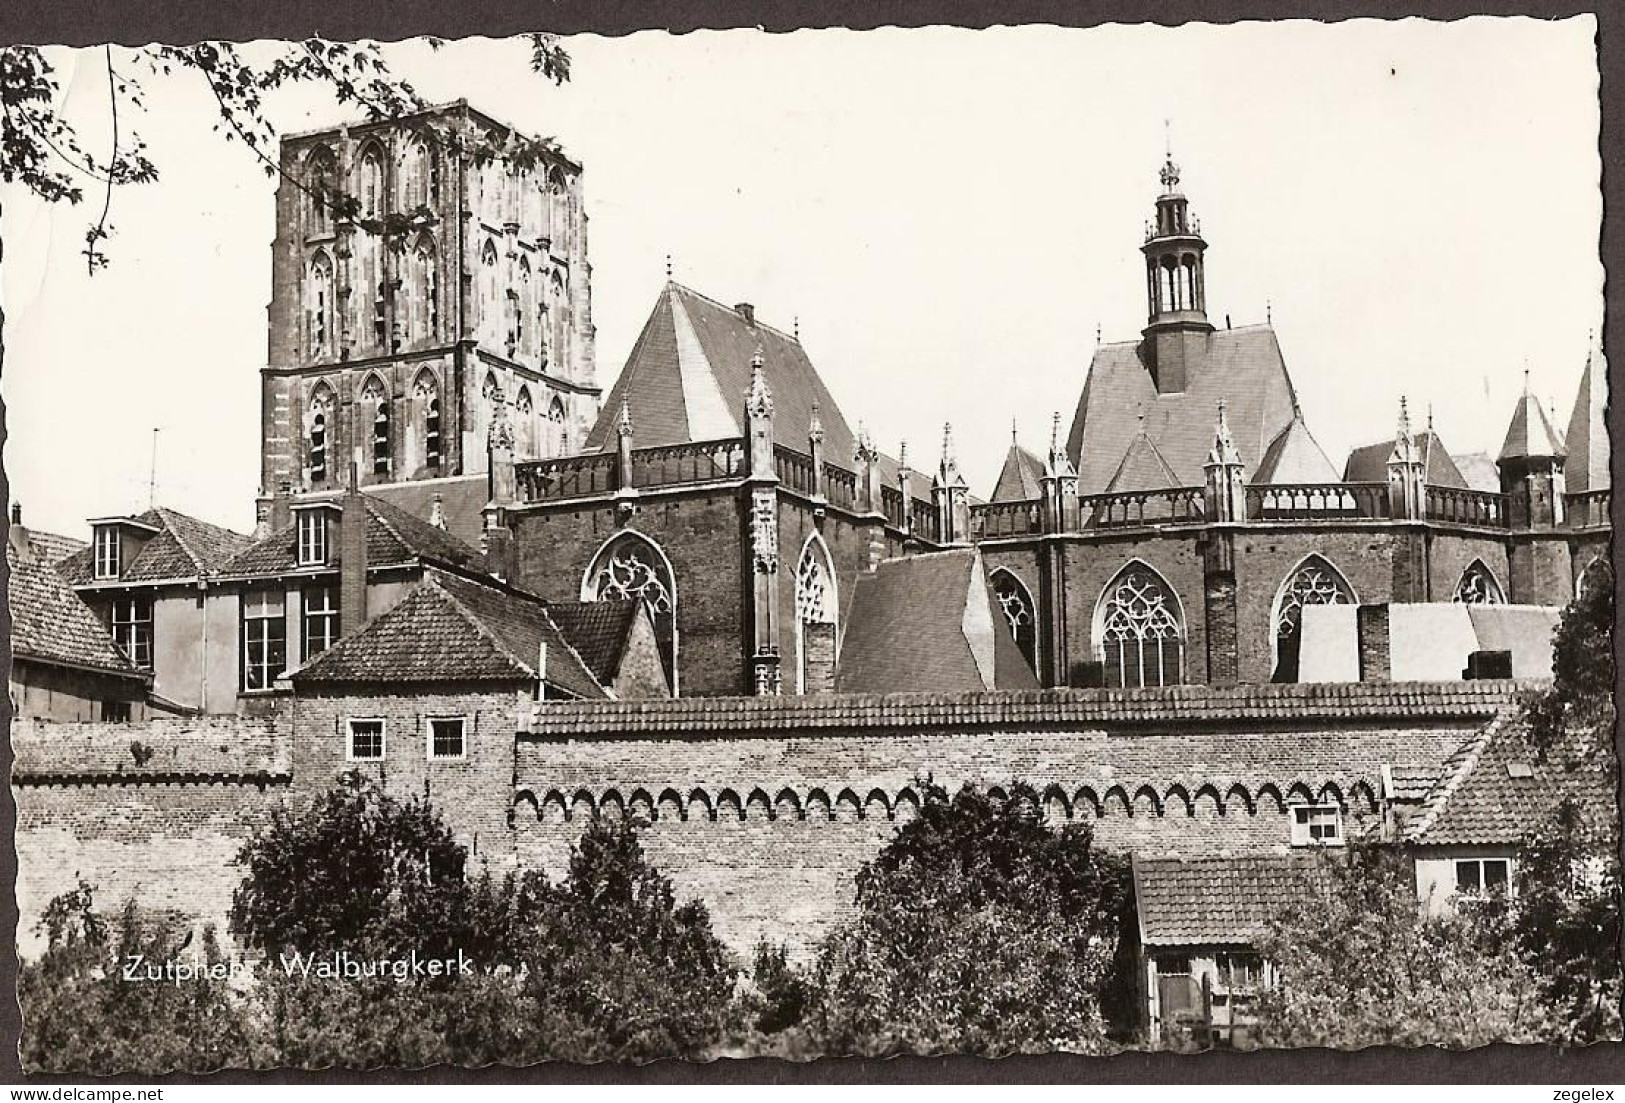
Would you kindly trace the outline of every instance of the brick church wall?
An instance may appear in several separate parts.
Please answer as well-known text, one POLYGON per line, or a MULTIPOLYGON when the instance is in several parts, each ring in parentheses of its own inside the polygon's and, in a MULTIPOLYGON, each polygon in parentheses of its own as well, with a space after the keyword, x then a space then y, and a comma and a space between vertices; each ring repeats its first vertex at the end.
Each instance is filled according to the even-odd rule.
POLYGON ((1450 602, 1465 570, 1476 559, 1482 561, 1499 584, 1507 600, 1511 601, 1508 545, 1504 538, 1448 533, 1434 534, 1430 543, 1428 560, 1431 579, 1431 601, 1450 602))
POLYGON ((1138 532, 1111 539, 1100 539, 1065 545, 1067 580, 1067 647, 1073 667, 1097 657, 1093 635, 1096 606, 1107 585, 1132 561, 1140 560, 1157 571, 1177 596, 1183 614, 1186 633, 1184 662, 1187 682, 1206 681, 1206 651, 1203 561, 1194 534, 1169 536, 1138 532))

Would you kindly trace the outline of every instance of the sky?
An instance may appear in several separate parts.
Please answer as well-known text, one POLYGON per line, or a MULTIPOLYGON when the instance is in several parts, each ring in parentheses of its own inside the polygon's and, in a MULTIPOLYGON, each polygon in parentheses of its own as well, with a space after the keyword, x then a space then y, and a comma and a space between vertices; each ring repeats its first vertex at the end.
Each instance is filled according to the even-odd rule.
MULTIPOLYGON (((934 469, 947 421, 974 492, 989 494, 1015 427, 1023 444, 1043 454, 1055 410, 1069 427, 1096 341, 1133 340, 1145 322, 1142 227, 1152 210, 1167 141, 1206 237, 1209 318, 1241 325, 1272 318, 1309 427, 1338 467, 1351 447, 1392 437, 1401 393, 1454 452, 1497 451, 1524 376, 1564 427, 1602 306, 1599 110, 1594 20, 1284 21, 1220 26, 699 32, 568 38, 573 80, 558 88, 529 71, 526 43, 468 39, 434 52, 415 40, 385 47, 393 68, 433 102, 460 98, 530 133, 555 136, 585 169, 600 386, 608 392, 662 287, 668 253, 679 281, 725 303, 751 301, 764 322, 799 332, 849 421, 863 421, 888 452, 906 438, 914 467, 934 469)), ((89 277, 80 250, 95 204, 48 207, 12 186, 0 186, 8 476, 30 526, 86 537, 86 518, 144 510, 155 471, 159 503, 248 532, 258 483, 259 370, 265 365, 273 186, 249 151, 215 132, 211 96, 196 75, 146 80, 148 115, 137 124, 162 179, 114 194, 109 268, 89 277)), ((105 140, 106 74, 101 51, 52 50, 71 118, 93 147, 105 140)), ((336 124, 349 116, 329 98, 303 88, 270 101, 271 120, 285 133, 336 124)))

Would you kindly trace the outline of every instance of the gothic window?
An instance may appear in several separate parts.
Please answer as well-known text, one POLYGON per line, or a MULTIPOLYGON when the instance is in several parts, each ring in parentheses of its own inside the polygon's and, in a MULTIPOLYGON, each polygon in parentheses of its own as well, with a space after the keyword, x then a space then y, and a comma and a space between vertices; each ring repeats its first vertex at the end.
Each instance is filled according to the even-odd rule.
POLYGON ((307 306, 309 321, 309 352, 314 359, 328 355, 334 320, 333 302, 334 288, 334 279, 332 262, 325 251, 318 251, 310 263, 307 275, 307 306))
POLYGON ((432 166, 437 159, 434 154, 430 139, 424 135, 418 135, 408 143, 405 159, 404 181, 407 201, 406 206, 413 210, 431 206, 437 199, 438 188, 431 185, 436 174, 432 166))
POLYGON ((1296 682, 1299 675, 1302 611, 1305 606, 1331 604, 1354 604, 1354 596, 1343 576, 1325 560, 1313 554, 1302 562, 1283 585, 1277 596, 1273 618, 1273 637, 1275 648, 1275 662, 1271 680, 1275 682, 1296 682))
POLYGON ((331 392, 323 385, 319 385, 311 399, 308 460, 310 471, 310 478, 313 483, 324 481, 328 475, 329 442, 328 437, 329 427, 328 420, 333 404, 331 392))
POLYGON ((826 692, 833 688, 837 633, 837 606, 834 577, 827 549, 822 540, 815 535, 810 537, 802 553, 796 572, 795 593, 797 656, 797 693, 826 692))
POLYGON ((1576 599, 1583 598, 1597 587, 1613 587, 1611 564, 1605 556, 1596 556, 1581 572, 1576 581, 1575 590, 1576 599))
POLYGON ((549 236, 552 243, 552 252, 556 256, 561 254, 567 230, 568 220, 568 189, 562 171, 556 167, 549 173, 548 204, 550 217, 549 236))
POLYGON ((1105 685, 1115 687, 1156 686, 1178 684, 1183 680, 1183 630, 1177 600, 1168 586, 1151 568, 1135 563, 1121 572, 1102 594, 1097 611, 1097 648, 1104 666, 1105 685))
POLYGON ((309 232, 313 235, 323 235, 331 231, 331 211, 335 198, 336 163, 332 152, 327 146, 318 146, 310 152, 306 167, 306 186, 309 208, 309 232))
POLYGON ((1505 597, 1497 581, 1482 560, 1474 560, 1464 571, 1456 587, 1452 601, 1469 604, 1505 604, 1505 597))
POLYGON ((535 442, 534 410, 528 387, 521 385, 515 401, 516 450, 521 458, 533 458, 535 442))
POLYGON ((519 265, 519 274, 520 288, 513 296, 514 324, 514 344, 521 352, 526 348, 525 317, 531 295, 531 267, 528 257, 521 257, 519 265))
POLYGON ((499 293, 498 266, 498 254, 494 243, 488 239, 482 248, 481 255, 481 266, 484 288, 484 310, 494 314, 505 300, 499 293))
POLYGON ((372 470, 375 475, 388 474, 390 465, 390 449, 389 428, 390 414, 387 392, 377 376, 370 376, 363 388, 361 396, 364 406, 371 409, 373 415, 372 434, 372 470))
POLYGON ((992 589, 1010 633, 1028 664, 1036 669, 1036 620, 1034 603, 1027 589, 1013 573, 1003 568, 993 571, 990 577, 992 589))
POLYGON ((551 454, 555 456, 569 455, 568 425, 565 408, 561 398, 555 395, 550 402, 547 414, 547 423, 544 428, 546 436, 544 447, 552 450, 551 454))
POLYGON ((428 468, 438 470, 441 465, 441 419, 438 389, 435 378, 425 371, 419 377, 414 389, 414 396, 422 413, 423 464, 428 468))
POLYGON ((669 562, 657 546, 641 534, 623 532, 606 543, 595 556, 584 577, 582 598, 586 601, 642 599, 653 616, 663 665, 674 694, 677 687, 675 676, 675 617, 677 593, 669 562))
POLYGON ((382 214, 384 180, 383 159, 382 152, 376 144, 371 144, 361 156, 359 175, 359 197, 362 216, 368 219, 377 219, 382 214))

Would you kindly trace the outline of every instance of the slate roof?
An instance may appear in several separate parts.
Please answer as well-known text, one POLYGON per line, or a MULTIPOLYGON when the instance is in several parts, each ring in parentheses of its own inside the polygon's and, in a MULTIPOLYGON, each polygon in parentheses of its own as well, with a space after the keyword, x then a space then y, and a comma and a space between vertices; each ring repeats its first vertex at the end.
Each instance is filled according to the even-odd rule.
MULTIPOLYGON (((483 571, 484 557, 474 548, 389 501, 365 493, 360 497, 367 511, 366 543, 368 567, 426 562, 483 571)), ((227 577, 279 577, 297 570, 297 525, 296 521, 255 543, 225 565, 220 573, 227 577)), ((330 547, 330 564, 337 567, 342 561, 341 542, 335 537, 330 547)), ((345 502, 341 496, 332 500, 345 502)))
MULTIPOLYGON (((1438 435, 1430 430, 1415 435, 1416 446, 1422 452, 1424 461, 1424 480, 1427 485, 1463 489, 1468 488, 1468 483, 1438 435)), ((1350 452, 1344 468, 1343 482, 1386 483, 1388 476, 1387 463, 1394 450, 1395 440, 1391 439, 1355 448, 1350 452)))
MULTIPOLYGON (((1144 413, 1144 429, 1183 487, 1203 485, 1202 467, 1212 443, 1219 399, 1226 399, 1228 420, 1238 452, 1249 471, 1255 470, 1268 445, 1293 419, 1297 400, 1273 329, 1266 324, 1214 331, 1206 336, 1206 355, 1187 367, 1185 392, 1159 395, 1144 359, 1143 341, 1103 344, 1094 355, 1068 438, 1068 455, 1079 473, 1079 494, 1101 494, 1119 468, 1140 427, 1135 418, 1144 413)), ((1122 485, 1119 490, 1151 489, 1122 485)))
POLYGON ((1106 493, 1143 490, 1173 489, 1185 485, 1148 435, 1143 431, 1134 438, 1117 469, 1113 474, 1105 489, 1106 493))
POLYGON ((1574 797, 1611 823, 1616 822, 1616 792, 1606 764, 1591 756, 1587 740, 1578 734, 1561 742, 1542 758, 1530 742, 1527 724, 1520 713, 1509 713, 1467 738, 1449 759, 1419 811, 1406 825, 1407 838, 1421 845, 1516 844, 1566 797, 1574 797))
POLYGON ((142 682, 146 680, 116 648, 107 628, 55 569, 42 563, 25 562, 8 542, 5 555, 9 571, 7 594, 12 617, 11 644, 15 658, 94 671, 142 682))
POLYGON ((1474 452, 1453 457, 1460 472, 1468 487, 1473 490, 1495 493, 1499 493, 1501 489, 1499 469, 1493 458, 1486 453, 1474 452))
POLYGON ((597 681, 604 686, 611 685, 618 673, 637 618, 644 613, 644 606, 638 601, 600 601, 596 602, 549 602, 546 606, 547 612, 597 681))
MULTIPOLYGON (((818 404, 827 462, 852 470, 857 436, 797 339, 757 320, 751 324, 737 311, 678 283, 668 281, 588 435, 584 451, 601 451, 615 447, 617 419, 624 399, 630 408, 635 449, 743 436, 743 403, 751 381, 751 359, 759 347, 763 354, 763 372, 773 399, 775 441, 799 451, 806 451, 813 403, 818 404)), ((897 461, 883 455, 880 466, 885 485, 896 485, 897 461)))
POLYGON ((1147 946, 1255 945, 1281 911, 1325 879, 1324 856, 1314 853, 1178 859, 1133 857, 1132 866, 1141 942, 1147 946))
POLYGON ((1605 416, 1608 395, 1607 362, 1600 345, 1596 344, 1589 353, 1566 433, 1565 485, 1569 492, 1576 493, 1607 488, 1611 485, 1609 440, 1605 416))
MULTIPOLYGON (((1159 730, 1184 736, 1203 724, 1230 726, 1249 721, 1263 732, 1323 723, 1345 731, 1350 723, 1413 725, 1423 721, 1458 725, 1491 719, 1534 684, 1495 680, 1473 682, 1253 684, 1226 687, 1190 686, 1130 689, 1055 689, 1009 692, 927 692, 843 694, 801 697, 713 697, 569 704, 546 709, 535 730, 540 735, 639 739, 669 736, 671 732, 700 730, 733 736, 773 732, 812 735, 822 732, 988 729, 1009 727, 1030 730, 1159 730)), ((1461 740, 1452 734, 1434 759, 1441 762, 1461 740)), ((1416 762, 1421 751, 1395 754, 1391 761, 1416 762)))
POLYGON ((1036 455, 1012 441, 990 500, 994 502, 1008 502, 1029 501, 1041 497, 1045 463, 1036 455))
POLYGON ((1543 407, 1535 396, 1526 392, 1518 399, 1498 458, 1563 457, 1567 454, 1564 441, 1551 424, 1543 407))
MULTIPOLYGON (((133 520, 158 530, 123 567, 119 582, 141 582, 196 578, 218 574, 230 560, 252 544, 252 538, 164 507, 158 507, 135 516, 133 520)), ((71 585, 86 585, 94 582, 91 550, 87 547, 63 559, 58 568, 71 585)))
POLYGON ((943 692, 1037 688, 1036 676, 1021 655, 987 586, 979 552, 972 547, 882 561, 874 572, 860 577, 853 591, 850 614, 837 669, 837 691, 843 693, 883 692, 900 689, 943 692))
POLYGON ((395 484, 384 483, 364 488, 365 494, 391 504, 425 522, 431 517, 433 496, 441 494, 445 531, 454 538, 472 547, 479 547, 483 536, 484 522, 483 510, 489 500, 488 477, 483 474, 395 484))
POLYGON ((1248 482, 1252 484, 1328 484, 1340 481, 1337 470, 1313 436, 1301 416, 1296 416, 1267 446, 1256 471, 1250 473, 1248 482))
POLYGON ((294 685, 449 682, 529 682, 538 676, 542 643, 547 645, 546 683, 575 696, 600 699, 606 695, 558 629, 539 600, 516 591, 431 569, 422 582, 394 607, 290 674, 294 685))

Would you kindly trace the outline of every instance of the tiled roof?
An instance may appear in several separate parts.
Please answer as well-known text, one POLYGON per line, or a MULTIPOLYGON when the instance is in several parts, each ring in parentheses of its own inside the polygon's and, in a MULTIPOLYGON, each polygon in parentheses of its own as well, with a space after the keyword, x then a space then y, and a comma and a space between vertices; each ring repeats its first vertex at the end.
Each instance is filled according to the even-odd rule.
MULTIPOLYGON (((1429 431, 1414 435, 1416 446, 1423 454, 1425 481, 1428 485, 1464 489, 1469 485, 1436 432, 1429 431)), ((1345 465, 1343 478, 1344 482, 1386 483, 1388 476, 1387 463, 1396 446, 1393 438, 1353 449, 1350 453, 1345 465)))
POLYGON ((488 477, 482 474, 396 484, 385 483, 363 488, 367 495, 390 503, 426 523, 431 516, 433 495, 441 494, 445 532, 470 547, 479 547, 483 534, 484 520, 483 511, 489 500, 488 477))
MULTIPOLYGON (((1136 689, 1055 689, 1012 692, 933 692, 844 694, 803 697, 726 697, 568 704, 550 708, 538 719, 538 735, 647 738, 678 731, 704 730, 727 736, 768 732, 813 735, 821 731, 1018 728, 1029 730, 1085 729, 1189 731, 1193 726, 1251 724, 1268 731, 1314 724, 1442 722, 1453 725, 1488 720, 1513 703, 1528 683, 1486 680, 1469 682, 1393 683, 1253 684, 1225 687, 1189 686, 1136 689)), ((1416 754, 1398 754, 1394 761, 1416 761, 1416 754)))
POLYGON ((867 693, 899 688, 947 693, 1000 688, 1011 689, 1037 688, 1036 678, 1017 648, 987 587, 979 553, 971 547, 883 561, 873 573, 860 577, 853 591, 850 616, 839 658, 836 687, 840 693, 867 693))
POLYGON ((1206 354, 1187 367, 1186 391, 1159 395, 1143 357, 1142 341, 1103 345, 1095 352, 1068 439, 1068 454, 1079 473, 1079 494, 1102 494, 1139 431, 1135 416, 1144 413, 1144 429, 1174 472, 1179 486, 1202 485, 1202 467, 1212 443, 1219 399, 1227 400, 1227 417, 1236 447, 1249 472, 1255 469, 1267 446, 1292 420, 1297 403, 1274 331, 1266 325, 1216 331, 1206 336, 1206 354))
POLYGON ((1148 435, 1142 431, 1131 443, 1121 462, 1105 488, 1106 493, 1147 490, 1173 489, 1185 485, 1148 435))
POLYGON ((1574 493, 1607 488, 1611 485, 1610 464, 1610 445, 1605 417, 1608 383, 1606 357, 1597 343, 1589 353, 1566 433, 1565 485, 1569 492, 1574 493))
POLYGON ((1256 471, 1251 473, 1248 481, 1253 484, 1322 484, 1339 482, 1338 472, 1312 435, 1301 416, 1296 416, 1267 447, 1256 471))
POLYGON ((1550 422, 1542 405, 1535 396, 1526 392, 1518 399, 1498 458, 1563 457, 1567 454, 1564 442, 1550 422))
MULTIPOLYGON (((133 520, 158 530, 124 566, 119 582, 137 582, 196 578, 219 573, 231 559, 252 545, 252 538, 163 507, 159 507, 135 516, 133 520)), ((62 560, 58 568, 72 585, 84 585, 93 582, 92 552, 88 547, 62 560)))
POLYGON ((1324 856, 1313 853, 1179 859, 1133 858, 1133 876, 1141 941, 1146 946, 1255 945, 1277 915, 1325 877, 1324 856))
POLYGON ((992 502, 1030 501, 1041 496, 1045 463, 1030 451, 1012 442, 991 497, 992 502))
POLYGON ((572 695, 599 699, 605 694, 549 617, 541 601, 509 589, 430 569, 422 583, 392 608, 291 674, 294 684, 414 683, 419 682, 527 682, 537 678, 543 643, 547 644, 546 682, 572 695))
POLYGON ((1494 459, 1486 453, 1477 452, 1463 454, 1453 457, 1468 489, 1493 493, 1499 493, 1501 489, 1500 480, 1500 473, 1494 459))
MULTIPOLYGON (((760 321, 748 322, 739 312, 677 283, 666 284, 626 364, 603 403, 598 421, 587 436, 586 452, 614 448, 617 420, 623 400, 629 405, 635 449, 742 436, 743 403, 751 380, 753 354, 762 350, 764 375, 772 396, 775 441, 802 452, 807 449, 813 403, 817 402, 824 435, 824 455, 830 463, 852 470, 857 437, 798 340, 760 321)), ((896 462, 883 456, 880 473, 887 485, 896 485, 896 462)))
MULTIPOLYGON (((421 561, 477 570, 483 569, 484 557, 474 548, 388 501, 363 493, 362 499, 367 512, 366 544, 369 567, 400 564, 421 561)), ((294 522, 252 545, 227 564, 221 573, 228 577, 277 577, 291 573, 297 568, 297 526, 294 522)), ((336 566, 342 562, 341 542, 335 537, 330 547, 330 564, 336 566)))
POLYGON ((5 557, 9 568, 8 597, 12 618, 11 645, 16 658, 99 671, 140 681, 145 680, 115 647, 107 628, 54 568, 40 563, 24 562, 8 542, 5 557))
POLYGON ((608 687, 618 674, 632 629, 644 607, 637 601, 600 601, 596 602, 549 602, 546 607, 548 613, 598 682, 608 687))
POLYGON ((16 756, 12 776, 21 784, 92 778, 133 782, 180 779, 291 778, 291 745, 276 719, 232 715, 158 719, 119 725, 120 738, 109 738, 107 726, 99 724, 68 724, 19 718, 12 723, 11 742, 16 756), (133 745, 144 748, 139 762, 133 745))
POLYGON ((1613 822, 1616 814, 1616 793, 1606 764, 1595 760, 1588 751, 1588 741, 1577 735, 1552 748, 1543 758, 1530 743, 1527 723, 1519 713, 1509 713, 1466 739, 1446 764, 1418 814, 1407 825, 1407 837, 1422 845, 1508 844, 1518 842, 1566 797, 1573 797, 1613 822))
POLYGON ((28 541, 31 553, 36 562, 48 566, 53 566, 70 556, 88 547, 85 541, 64 535, 30 529, 28 533, 28 541))

